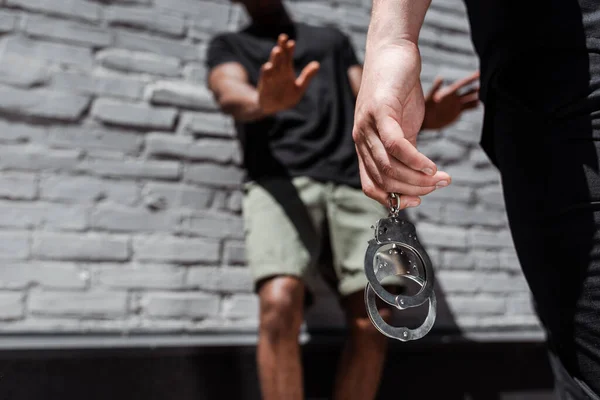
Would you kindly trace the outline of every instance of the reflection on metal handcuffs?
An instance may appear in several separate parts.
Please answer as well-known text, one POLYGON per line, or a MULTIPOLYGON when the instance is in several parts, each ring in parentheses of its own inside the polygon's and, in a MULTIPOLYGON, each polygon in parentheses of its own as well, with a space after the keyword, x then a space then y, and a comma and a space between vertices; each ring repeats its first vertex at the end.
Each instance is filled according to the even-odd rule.
POLYGON ((375 226, 375 238, 369 242, 365 257, 365 271, 368 283, 365 289, 365 303, 368 315, 374 326, 384 335, 405 342, 422 338, 429 332, 435 323, 437 302, 434 291, 434 278, 432 264, 425 250, 418 241, 414 225, 397 217, 400 211, 400 198, 398 194, 392 193, 389 200, 390 208, 389 217, 380 219, 375 226), (415 329, 411 329, 404 327, 394 327, 385 322, 379 313, 376 302, 376 296, 388 304, 402 310, 419 306, 429 301, 428 314, 421 326, 415 329), (420 287, 419 293, 411 296, 393 294, 384 289, 381 282, 384 278, 398 276, 417 282, 420 287))

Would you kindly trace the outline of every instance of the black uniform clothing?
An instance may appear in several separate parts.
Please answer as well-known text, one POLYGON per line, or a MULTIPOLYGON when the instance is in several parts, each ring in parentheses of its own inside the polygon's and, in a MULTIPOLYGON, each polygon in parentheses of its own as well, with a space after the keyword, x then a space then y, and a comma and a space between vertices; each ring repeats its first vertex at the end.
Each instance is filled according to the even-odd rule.
POLYGON ((310 84, 305 95, 296 107, 280 112, 273 116, 257 122, 236 124, 243 149, 247 180, 258 180, 263 178, 287 176, 292 177, 305 176, 320 181, 348 185, 360 189, 357 155, 352 137, 355 101, 347 73, 350 67, 359 64, 348 37, 336 29, 327 27, 316 27, 301 23, 295 23, 284 29, 274 30, 251 26, 240 32, 217 35, 210 43, 207 58, 207 65, 209 69, 226 62, 239 62, 246 70, 252 85, 257 86, 261 66, 267 61, 280 33, 285 33, 296 42, 294 64, 297 74, 312 61, 320 62, 320 70, 310 84))
POLYGON ((588 0, 531 0, 527 1, 501 0, 482 1, 466 0, 474 44, 481 60, 481 97, 486 106, 482 146, 501 173, 507 212, 514 242, 524 274, 532 291, 539 317, 547 332, 552 364, 556 377, 557 393, 561 399, 600 399, 600 141, 600 2, 588 0))

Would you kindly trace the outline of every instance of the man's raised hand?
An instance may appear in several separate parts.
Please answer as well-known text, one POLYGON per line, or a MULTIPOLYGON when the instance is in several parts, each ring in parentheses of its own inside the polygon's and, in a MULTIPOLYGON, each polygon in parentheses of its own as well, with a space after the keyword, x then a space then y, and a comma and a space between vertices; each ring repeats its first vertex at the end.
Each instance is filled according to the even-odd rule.
POLYGON ((257 88, 259 97, 259 102, 261 109, 265 114, 270 115, 280 111, 292 108, 298 104, 305 92, 310 82, 319 70, 319 63, 314 61, 305 66, 297 78, 294 67, 293 56, 295 48, 295 42, 291 40, 285 34, 281 34, 278 39, 277 45, 272 49, 269 61, 262 66, 261 72, 257 88))
POLYGON ((477 87, 469 89, 464 93, 459 93, 464 89, 468 87, 479 79, 479 70, 472 74, 446 87, 442 87, 443 79, 437 78, 434 82, 431 89, 425 98, 425 114, 422 129, 440 129, 449 125, 457 120, 463 112, 477 107, 479 103, 479 90, 477 87))

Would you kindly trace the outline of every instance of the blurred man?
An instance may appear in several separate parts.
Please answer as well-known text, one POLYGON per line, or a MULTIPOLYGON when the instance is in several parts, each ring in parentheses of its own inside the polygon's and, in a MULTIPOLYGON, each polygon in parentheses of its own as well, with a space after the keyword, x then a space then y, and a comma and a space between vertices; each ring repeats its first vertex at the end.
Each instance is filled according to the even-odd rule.
MULTIPOLYGON (((332 267, 324 275, 339 295, 346 314, 350 337, 342 356, 334 389, 336 399, 373 399, 377 391, 386 349, 386 339, 374 329, 365 312, 363 293, 367 281, 362 268, 367 242, 374 236, 370 226, 387 213, 378 203, 364 196, 360 188, 359 170, 352 134, 355 99, 360 85, 362 70, 348 38, 336 29, 311 26, 291 21, 280 0, 243 0, 253 24, 240 32, 220 35, 211 40, 208 52, 209 86, 223 111, 234 117, 243 148, 246 177, 243 211, 245 220, 248 263, 254 277, 260 301, 260 324, 257 360, 262 391, 264 399, 304 399, 302 370, 298 337, 303 321, 304 306, 309 304, 314 293, 311 284, 317 264, 332 267)), ((438 129, 456 120, 463 111, 477 106, 477 88, 462 95, 457 93, 479 77, 476 73, 466 79, 443 89, 439 80, 435 83, 428 100, 429 111, 422 128, 438 129)), ((382 315, 389 317, 389 310, 382 310, 382 315)))
MULTIPOLYGON (((473 40, 481 61, 481 97, 486 107, 482 146, 501 173, 507 212, 517 253, 534 298, 540 319, 547 331, 551 363, 555 373, 557 391, 561 399, 600 399, 600 182, 600 123, 600 2, 587 0, 559 0, 515 2, 495 0, 482 1, 466 0, 473 40)), ((419 78, 420 60, 418 37, 430 0, 375 0, 368 38, 365 70, 356 108, 354 136, 361 164, 362 187, 367 195, 384 203, 389 192, 402 193, 401 207, 418 206, 421 196, 452 180, 448 174, 438 171, 435 164, 416 149, 416 139, 425 110, 419 78)))

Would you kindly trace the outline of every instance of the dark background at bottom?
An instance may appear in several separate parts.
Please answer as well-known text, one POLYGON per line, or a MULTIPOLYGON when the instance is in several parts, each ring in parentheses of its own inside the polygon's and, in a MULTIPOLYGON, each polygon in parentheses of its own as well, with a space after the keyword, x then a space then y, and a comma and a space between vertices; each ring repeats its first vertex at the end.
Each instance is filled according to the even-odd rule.
MULTIPOLYGON (((0 400, 76 400, 110 399, 115 400, 150 400, 259 399, 253 347, 206 348, 54 351, 16 352, 0 352, 0 400)), ((381 386, 379 399, 411 399, 529 400, 554 399, 551 395, 552 380, 543 345, 531 343, 470 343, 442 344, 422 346, 393 346, 390 352, 381 386)), ((303 346, 307 399, 328 399, 340 349, 339 345, 309 345, 303 346)))

